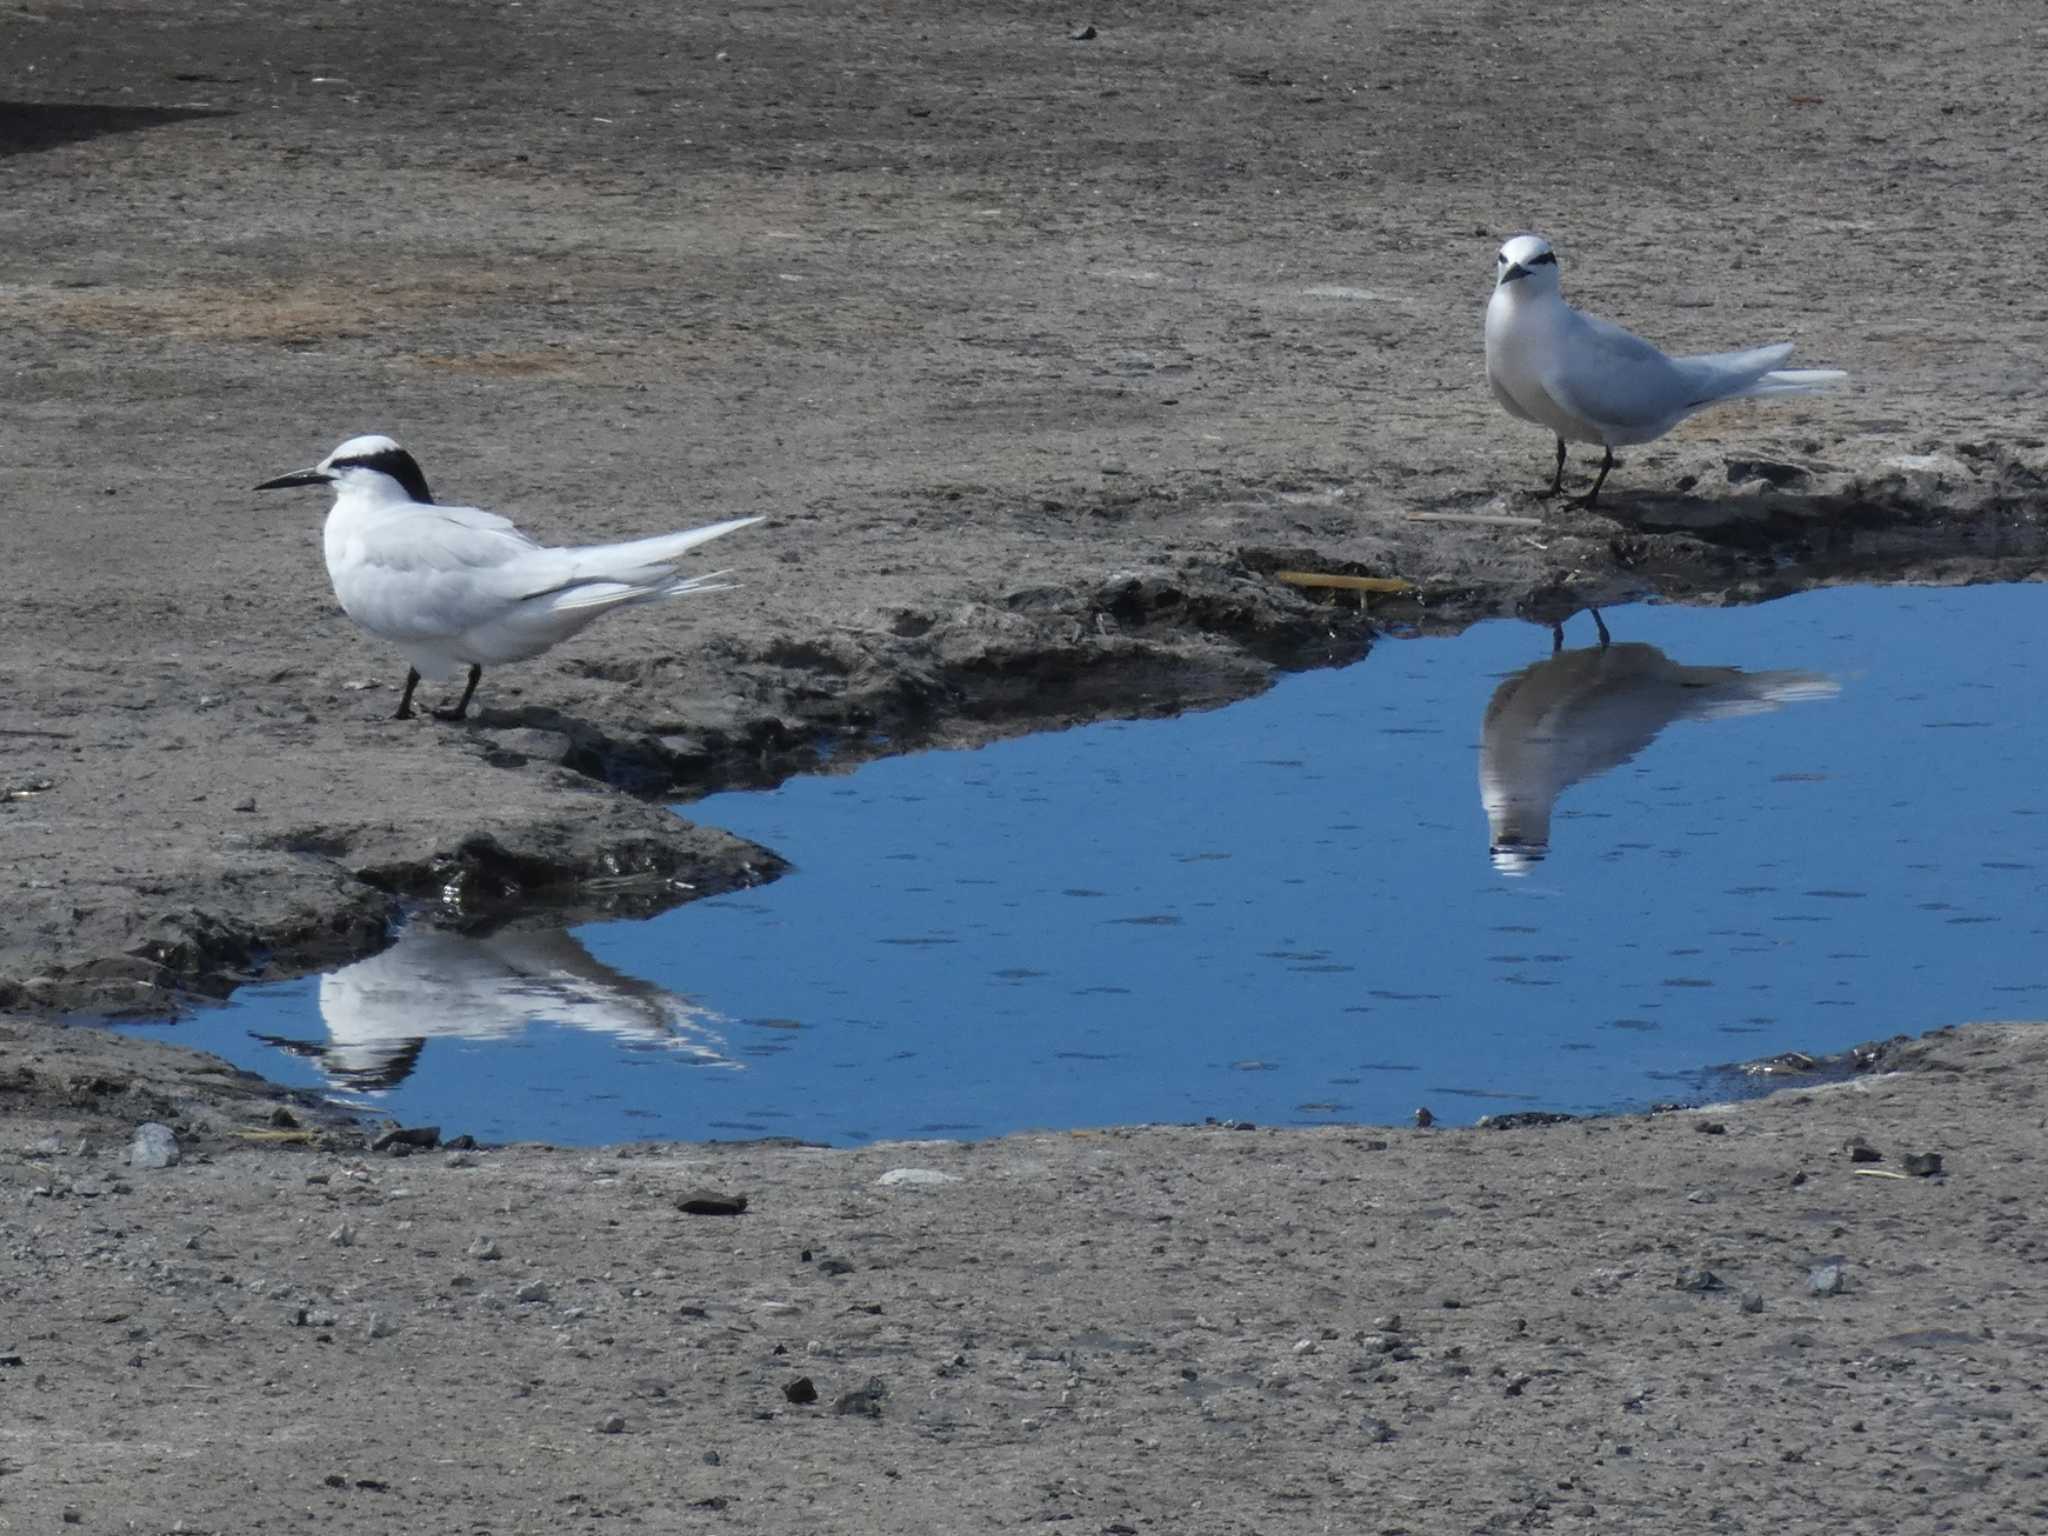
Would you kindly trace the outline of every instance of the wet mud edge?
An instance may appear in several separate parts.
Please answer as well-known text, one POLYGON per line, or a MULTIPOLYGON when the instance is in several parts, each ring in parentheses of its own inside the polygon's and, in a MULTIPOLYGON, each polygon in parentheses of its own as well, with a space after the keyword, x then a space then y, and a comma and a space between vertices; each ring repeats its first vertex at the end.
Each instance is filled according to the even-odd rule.
POLYGON ((1680 495, 1625 491, 1595 513, 1516 497, 1510 515, 1536 519, 1529 529, 1489 524, 1506 498, 1461 523, 1457 508, 1368 519, 1346 510, 1342 535, 1236 549, 1167 548, 1141 568, 1102 572, 1089 583, 1016 586, 989 603, 892 610, 855 629, 822 628, 812 639, 710 629, 702 642, 728 693, 707 718, 577 718, 553 707, 484 708, 455 744, 496 770, 581 784, 575 795, 469 817, 455 805, 439 823, 376 838, 331 822, 268 837, 292 875, 258 890, 180 870, 151 871, 165 898, 134 933, 47 924, 0 950, 0 1008, 40 1014, 167 1014, 255 979, 281 980, 372 954, 409 918, 475 928, 528 917, 560 922, 642 915, 773 878, 786 867, 780 855, 674 815, 670 803, 925 748, 970 746, 1029 731, 1214 708, 1262 692, 1281 672, 1350 663, 1389 639, 1453 634, 1482 619, 1511 615, 1552 623, 1587 607, 1648 597, 1731 606, 1849 582, 1964 583, 2037 579, 2048 560, 2048 456, 1984 443, 1853 467, 1708 458, 1675 479, 1680 495), (1394 596, 1303 590, 1275 578, 1285 570, 1404 578, 1414 589, 1394 596))

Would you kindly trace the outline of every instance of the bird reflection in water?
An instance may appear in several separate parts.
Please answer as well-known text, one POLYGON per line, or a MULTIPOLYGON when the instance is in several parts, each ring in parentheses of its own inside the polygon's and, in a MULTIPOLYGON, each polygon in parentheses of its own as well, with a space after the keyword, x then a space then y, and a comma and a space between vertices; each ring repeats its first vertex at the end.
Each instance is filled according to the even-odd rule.
POLYGON ((1808 671, 1747 672, 1735 667, 1682 666, 1648 643, 1613 643, 1597 610, 1592 613, 1600 637, 1597 646, 1565 651, 1561 626, 1553 625, 1554 655, 1506 678, 1494 692, 1484 716, 1479 775, 1495 868, 1506 875, 1523 875, 1548 852, 1553 807, 1566 788, 1630 761, 1674 721, 1714 719, 1769 712, 1786 703, 1832 697, 1840 690, 1834 679, 1808 671))
POLYGON ((690 1000, 605 965, 562 928, 509 926, 486 934, 463 934, 421 924, 410 927, 385 951, 321 977, 317 998, 328 1038, 324 1043, 256 1034, 263 1042, 316 1060, 332 1084, 361 1092, 392 1088, 410 1076, 427 1041, 434 1038, 510 1039, 534 1023, 545 1023, 614 1035, 629 1047, 673 1051, 696 1064, 738 1069, 717 1029, 726 1019, 690 1000))

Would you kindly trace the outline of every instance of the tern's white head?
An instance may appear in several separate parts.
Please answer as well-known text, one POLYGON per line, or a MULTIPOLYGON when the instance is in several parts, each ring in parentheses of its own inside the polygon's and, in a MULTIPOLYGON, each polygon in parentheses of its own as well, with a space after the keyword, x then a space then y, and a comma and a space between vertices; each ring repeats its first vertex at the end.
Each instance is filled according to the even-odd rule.
POLYGON ((338 497, 351 495, 374 501, 402 500, 431 505, 431 493, 416 460, 392 438, 378 433, 355 437, 341 444, 317 466, 264 482, 255 488, 259 490, 322 484, 333 484, 338 497))
POLYGON ((1559 279, 1557 259, 1548 241, 1537 235, 1525 233, 1513 236, 1501 247, 1497 257, 1496 288, 1502 290, 1515 283, 1527 284, 1520 292, 1527 294, 1559 291, 1559 279))

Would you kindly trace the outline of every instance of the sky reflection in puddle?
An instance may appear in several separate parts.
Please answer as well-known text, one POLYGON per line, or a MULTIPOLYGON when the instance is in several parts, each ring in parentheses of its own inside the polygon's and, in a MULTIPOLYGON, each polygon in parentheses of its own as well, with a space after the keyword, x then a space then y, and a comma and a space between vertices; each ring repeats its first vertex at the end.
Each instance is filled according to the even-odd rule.
POLYGON ((1638 606, 1605 611, 1615 644, 1602 653, 1583 614, 1554 661, 1547 629, 1500 621, 1453 639, 1385 643, 1355 668, 1289 677, 1265 697, 1207 715, 1083 728, 961 753, 928 753, 697 804, 689 814, 771 845, 797 866, 782 882, 640 922, 481 942, 414 932, 385 954, 319 980, 248 989, 175 1033, 276 1078, 361 1090, 406 1120, 496 1139, 983 1136, 1021 1128, 1235 1117, 1263 1122, 1397 1121, 1425 1102, 1447 1123, 1512 1108, 1598 1110, 1696 1094, 1702 1067, 1795 1047, 1812 1052, 1973 1018, 2035 1016, 2048 998, 2037 790, 2048 745, 2037 680, 2048 673, 2044 588, 1837 589, 1741 610, 1638 606))

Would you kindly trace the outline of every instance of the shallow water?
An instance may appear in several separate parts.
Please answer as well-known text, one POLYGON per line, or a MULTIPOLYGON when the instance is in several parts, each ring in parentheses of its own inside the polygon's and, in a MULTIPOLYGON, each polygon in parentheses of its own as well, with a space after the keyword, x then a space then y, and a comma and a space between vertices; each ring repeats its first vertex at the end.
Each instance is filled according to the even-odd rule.
POLYGON ((1081 728, 962 752, 925 753, 696 803, 689 815, 768 844, 797 866, 783 881, 651 919, 476 941, 415 931, 384 954, 323 979, 247 989, 174 1033, 255 1069, 489 1139, 792 1136, 837 1142, 1210 1117, 1270 1122, 1397 1121, 1425 1102, 1448 1123, 1511 1109, 1601 1110, 1726 1090, 1705 1068, 1791 1048, 1817 1051, 1974 1018, 2048 1012, 2039 785, 2048 742, 2037 679, 2048 675, 2048 587, 1833 590, 1740 610, 1637 606, 1605 611, 1615 645, 1600 652, 1589 615, 1573 620, 1560 659, 1544 627, 1497 621, 1450 640, 1387 641, 1356 667, 1290 677, 1264 697, 1202 716, 1081 728))

